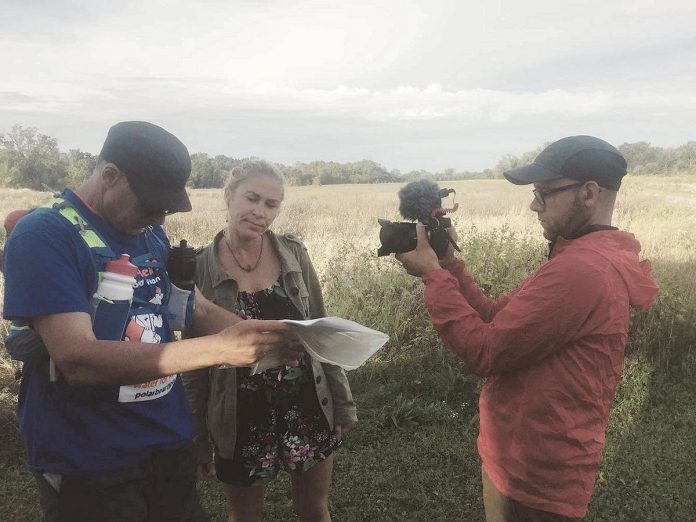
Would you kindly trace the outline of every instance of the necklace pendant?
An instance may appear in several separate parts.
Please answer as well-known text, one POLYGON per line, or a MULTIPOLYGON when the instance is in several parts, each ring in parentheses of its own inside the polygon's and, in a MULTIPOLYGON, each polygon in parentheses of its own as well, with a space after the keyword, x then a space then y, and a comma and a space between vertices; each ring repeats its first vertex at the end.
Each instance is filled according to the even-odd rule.
POLYGON ((239 268, 248 273, 254 271, 259 265, 263 252, 263 244, 264 246, 263 236, 261 239, 261 243, 259 253, 255 264, 253 265, 250 264, 245 266, 240 263, 235 254, 227 237, 225 237, 225 242, 230 253, 235 262, 239 268))

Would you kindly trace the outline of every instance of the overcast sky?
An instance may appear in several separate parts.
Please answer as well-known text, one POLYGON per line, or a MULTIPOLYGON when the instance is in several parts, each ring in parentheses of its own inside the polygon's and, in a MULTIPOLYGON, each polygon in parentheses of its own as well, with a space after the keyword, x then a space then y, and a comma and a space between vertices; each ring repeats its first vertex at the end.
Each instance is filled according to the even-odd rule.
POLYGON ((79 148, 97 154, 110 124, 135 118, 160 124, 180 137, 191 151, 240 157, 257 156, 287 164, 312 160, 355 161, 371 158, 389 169, 478 170, 492 166, 506 153, 518 154, 569 134, 594 134, 616 144, 645 140, 659 146, 675 146, 696 139, 696 3, 692 0, 476 0, 403 0, 331 1, 260 0, 134 1, 0 0, 0 133, 18 123, 57 138, 61 149, 79 148))

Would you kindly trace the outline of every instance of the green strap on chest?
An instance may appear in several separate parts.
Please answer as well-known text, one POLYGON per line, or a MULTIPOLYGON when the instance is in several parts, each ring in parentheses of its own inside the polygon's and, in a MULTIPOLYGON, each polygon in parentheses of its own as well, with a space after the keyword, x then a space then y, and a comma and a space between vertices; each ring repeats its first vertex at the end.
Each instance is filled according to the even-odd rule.
POLYGON ((98 248, 111 250, 91 226, 77 211, 69 202, 62 198, 56 198, 43 206, 55 209, 67 220, 77 228, 82 238, 90 249, 94 249, 98 248))
POLYGON ((113 251, 91 225, 76 209, 69 201, 61 197, 56 197, 42 207, 46 208, 50 208, 57 211, 62 217, 75 226, 80 236, 90 251, 94 264, 97 275, 97 282, 101 281, 103 277, 103 271, 105 263, 105 259, 114 259, 117 257, 113 251))

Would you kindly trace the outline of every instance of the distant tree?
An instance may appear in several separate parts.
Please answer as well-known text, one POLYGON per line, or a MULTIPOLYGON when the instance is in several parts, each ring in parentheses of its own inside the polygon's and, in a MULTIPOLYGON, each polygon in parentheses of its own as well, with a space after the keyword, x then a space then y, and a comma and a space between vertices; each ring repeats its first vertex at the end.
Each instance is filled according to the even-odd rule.
POLYGON ((452 168, 446 168, 441 174, 437 175, 438 179, 456 179, 458 173, 457 173, 456 169, 452 168))
POLYGON ((376 162, 369 160, 363 160, 354 164, 349 164, 348 168, 354 172, 346 176, 351 182, 364 183, 383 183, 397 181, 398 179, 391 175, 386 169, 376 162))
POLYGON ((434 175, 428 171, 422 170, 413 170, 406 173, 403 177, 403 181, 408 182, 417 180, 422 179, 429 179, 434 180, 434 175))
POLYGON ((0 135, 0 176, 7 186, 29 188, 34 190, 57 189, 65 185, 68 177, 67 161, 63 158, 58 149, 56 140, 46 135, 37 133, 37 129, 18 125, 14 125, 9 133, 0 135))
MULTIPOLYGON (((86 180, 93 170, 97 160, 92 154, 75 149, 63 154, 58 149, 56 140, 44 134, 39 134, 35 128, 16 125, 6 134, 0 134, 0 185, 31 188, 36 190, 57 189, 66 185, 76 187, 86 180)), ((306 163, 296 163, 291 166, 275 164, 289 185, 325 185, 332 184, 406 182, 421 179, 445 181, 483 178, 487 179, 502 178, 505 171, 530 163, 548 143, 519 156, 505 154, 495 166, 479 172, 461 171, 451 168, 435 173, 424 170, 415 170, 402 174, 400 170, 395 169, 388 171, 380 164, 371 160, 345 163, 321 161, 306 163)), ((619 149, 627 160, 629 173, 635 175, 696 174, 696 140, 674 148, 653 147, 649 142, 623 143, 619 149)), ((188 183, 191 188, 219 188, 223 186, 231 170, 243 160, 221 155, 212 157, 205 153, 191 154, 192 170, 188 183)))
POLYGON ((546 144, 538 148, 524 153, 519 157, 511 154, 507 154, 502 157, 493 169, 492 168, 489 176, 493 178, 503 178, 503 173, 507 171, 533 162, 536 157, 547 144, 546 144))
POLYGON ((652 147, 649 142, 636 142, 634 143, 624 143, 618 147, 622 155, 626 158, 629 168, 633 168, 634 166, 649 163, 656 162, 658 154, 658 150, 656 147, 652 147))
POLYGON ((493 169, 493 178, 502 178, 504 172, 512 169, 522 165, 522 159, 512 154, 505 154, 498 162, 493 169))
POLYGON ((240 161, 235 159, 220 155, 211 158, 205 153, 195 153, 191 155, 192 170, 187 184, 193 188, 222 188, 229 172, 240 161))
POLYGON ((67 161, 67 169, 68 185, 74 188, 78 187, 90 177, 97 163, 97 157, 88 152, 84 152, 78 149, 71 149, 68 154, 64 155, 67 161))
POLYGON ((652 147, 649 142, 637 142, 635 143, 625 143, 619 146, 619 150, 626 160, 628 165, 628 171, 635 175, 647 175, 660 173, 660 164, 663 163, 662 159, 662 149, 656 147, 652 147))
POLYGON ((193 153, 191 157, 192 170, 189 178, 187 184, 193 188, 200 188, 208 185, 211 179, 215 177, 214 167, 209 157, 206 153, 193 153))
POLYGON ((677 157, 676 159, 675 169, 680 172, 696 174, 696 141, 690 141, 674 150, 677 157))
POLYGON ((226 180, 229 173, 233 168, 246 159, 250 158, 237 159, 223 155, 217 155, 212 160, 219 177, 221 181, 221 187, 226 180))
POLYGON ((290 185, 300 186, 311 185, 313 182, 314 177, 312 173, 306 171, 302 168, 302 164, 296 164, 292 166, 285 166, 281 164, 276 165, 284 175, 286 183, 290 185))
POLYGON ((696 142, 692 141, 676 148, 665 148, 652 146, 647 142, 625 143, 618 148, 627 161, 629 173, 635 175, 695 174, 696 174, 696 142))

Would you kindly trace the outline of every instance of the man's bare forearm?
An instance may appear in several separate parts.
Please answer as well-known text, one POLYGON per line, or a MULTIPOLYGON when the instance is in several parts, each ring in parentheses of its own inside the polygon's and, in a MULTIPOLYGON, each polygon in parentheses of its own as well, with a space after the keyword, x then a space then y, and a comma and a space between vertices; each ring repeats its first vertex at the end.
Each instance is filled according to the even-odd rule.
POLYGON ((229 364, 235 366, 249 365, 259 360, 272 347, 285 343, 290 329, 286 324, 275 321, 245 321, 233 327, 224 328, 217 334, 175 342, 158 344, 97 340, 93 334, 90 315, 79 312, 43 316, 34 318, 34 327, 44 342, 59 371, 71 385, 104 384, 131 384, 145 382, 156 378, 219 364, 229 364))
POLYGON ((76 344, 69 350, 50 350, 59 371, 71 385, 117 385, 141 383, 164 376, 205 367, 220 363, 220 356, 211 349, 216 344, 206 337, 176 342, 153 344, 117 341, 86 340, 76 344))
POLYGON ((189 336, 203 336, 217 333, 225 328, 236 324, 242 320, 238 315, 221 307, 204 297, 202 293, 196 287, 196 305, 194 311, 193 322, 189 336))

